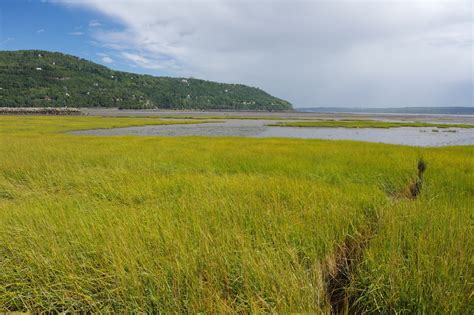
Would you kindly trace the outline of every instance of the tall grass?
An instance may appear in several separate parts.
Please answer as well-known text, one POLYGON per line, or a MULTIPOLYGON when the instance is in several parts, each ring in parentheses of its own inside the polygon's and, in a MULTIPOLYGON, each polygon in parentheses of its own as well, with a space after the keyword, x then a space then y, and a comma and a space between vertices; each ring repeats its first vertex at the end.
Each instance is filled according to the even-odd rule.
POLYGON ((474 289, 473 235, 472 226, 473 221, 474 181, 473 173, 474 167, 474 152, 472 146, 463 148, 437 149, 425 150, 424 155, 429 164, 424 178, 422 194, 414 201, 399 201, 389 207, 383 208, 379 230, 366 252, 364 263, 360 266, 352 289, 359 299, 355 308, 386 313, 410 313, 416 311, 422 313, 449 313, 468 314, 474 311, 472 296, 474 289))
POLYGON ((60 133, 67 130, 132 125, 149 121, 124 118, 114 120, 86 117, 0 117, 0 310, 6 311, 199 312, 323 312, 329 310, 324 281, 325 263, 348 235, 355 235, 366 224, 368 212, 381 215, 379 232, 370 242, 350 288, 359 296, 357 307, 362 309, 453 312, 470 310, 467 298, 472 277, 472 235, 469 231, 472 212, 469 208, 472 196, 472 147, 428 149, 342 141, 222 138, 98 137, 74 136, 60 133), (422 194, 416 201, 396 201, 389 196, 402 189, 416 176, 416 163, 422 154, 428 163, 422 194))
POLYGON ((156 117, 154 118, 149 117, 145 118, 130 118, 124 119, 117 117, 80 116, 63 116, 59 117, 49 116, 0 116, 0 133, 12 135, 25 135, 29 133, 34 135, 43 134, 48 134, 69 131, 88 129, 113 128, 137 126, 154 125, 185 124, 205 123, 210 121, 197 119, 193 120, 188 119, 176 120, 164 120, 156 117))

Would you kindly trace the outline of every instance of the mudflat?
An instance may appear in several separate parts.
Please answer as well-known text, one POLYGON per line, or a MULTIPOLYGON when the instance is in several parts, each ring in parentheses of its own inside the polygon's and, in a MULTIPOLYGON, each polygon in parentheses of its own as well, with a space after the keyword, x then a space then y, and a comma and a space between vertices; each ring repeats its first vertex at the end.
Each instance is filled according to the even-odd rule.
MULTIPOLYGON (((207 123, 191 124, 179 124, 136 126, 117 128, 74 131, 73 134, 82 135, 111 136, 165 136, 169 137, 190 136, 223 137, 282 138, 341 140, 350 140, 416 146, 437 146, 470 145, 474 144, 474 128, 441 128, 435 127, 451 123, 446 120, 429 127, 417 127, 375 128, 309 127, 286 127, 277 125, 282 122, 297 122, 302 120, 281 117, 272 119, 265 116, 258 117, 250 116, 256 119, 244 119, 233 112, 233 116, 224 116, 220 119, 208 119, 207 123)), ((205 116, 191 115, 176 116, 164 115, 160 117, 184 117, 201 118, 217 117, 209 114, 205 116)), ((322 121, 335 118, 325 118, 317 117, 322 121)), ((178 119, 167 118, 172 122, 178 119)), ((351 118, 356 121, 362 118, 351 118)), ((301 117, 306 117, 304 112, 301 117)), ((349 119, 339 117, 337 119, 349 119)), ((285 113, 277 113, 282 115, 285 113)))
POLYGON ((474 116, 470 115, 437 115, 415 114, 367 114, 345 113, 317 113, 289 111, 284 112, 248 111, 201 111, 197 110, 193 111, 188 110, 184 111, 178 110, 122 110, 115 108, 80 108, 83 113, 93 116, 116 116, 121 117, 134 116, 141 117, 145 116, 168 117, 173 116, 180 117, 184 116, 201 117, 212 116, 236 118, 240 117, 249 118, 253 117, 263 119, 263 118, 282 119, 316 119, 320 118, 327 119, 370 119, 388 121, 413 121, 428 122, 451 123, 463 123, 474 124, 474 116))

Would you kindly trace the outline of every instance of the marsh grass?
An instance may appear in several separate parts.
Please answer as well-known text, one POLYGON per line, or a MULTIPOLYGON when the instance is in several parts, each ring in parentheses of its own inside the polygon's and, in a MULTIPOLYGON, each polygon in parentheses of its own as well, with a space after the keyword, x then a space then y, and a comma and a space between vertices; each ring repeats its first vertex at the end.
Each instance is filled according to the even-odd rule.
POLYGON ((473 178, 472 171, 472 147, 446 150, 440 149, 426 151, 425 159, 429 162, 429 167, 425 173, 423 190, 416 200, 402 200, 382 209, 380 228, 366 251, 364 262, 360 265, 351 289, 359 298, 354 306, 355 310, 367 310, 385 313, 404 312, 449 313, 472 313, 474 307, 471 295, 473 291, 472 247, 466 244, 473 244, 472 223, 473 178), (450 155, 457 151, 456 158, 450 155))
POLYGON ((378 215, 378 230, 364 248, 347 289, 355 299, 352 308, 358 310, 395 312, 468 313, 473 309, 467 296, 472 290, 472 218, 473 172, 473 147, 426 149, 346 141, 184 137, 180 138, 74 136, 62 133, 68 130, 102 128, 153 123, 160 120, 86 117, 0 117, 0 310, 39 312, 159 312, 168 313, 304 312, 315 313, 329 311, 325 280, 327 260, 346 239, 360 235, 367 226, 368 215, 378 215), (416 200, 395 201, 387 196, 387 190, 399 190, 414 177, 419 156, 423 156, 430 165, 425 175, 423 191, 416 200))
POLYGON ((206 123, 210 121, 200 119, 192 120, 188 119, 176 120, 164 120, 156 117, 138 118, 130 118, 124 119, 116 117, 80 116, 13 116, 15 115, 3 116, 0 115, 0 133, 5 134, 11 134, 24 135, 29 133, 37 135, 39 133, 43 134, 60 133, 67 131, 71 131, 89 129, 114 128, 138 126, 155 125, 186 124, 206 123))

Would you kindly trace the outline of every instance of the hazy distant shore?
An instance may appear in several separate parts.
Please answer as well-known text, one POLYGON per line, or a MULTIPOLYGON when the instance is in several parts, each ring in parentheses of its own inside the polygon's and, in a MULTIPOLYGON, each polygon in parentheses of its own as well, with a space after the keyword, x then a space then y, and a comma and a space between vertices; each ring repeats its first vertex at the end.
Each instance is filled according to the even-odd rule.
POLYGON ((408 107, 386 108, 371 108, 331 107, 315 107, 313 108, 297 108, 294 110, 301 112, 329 113, 352 113, 375 114, 416 114, 439 115, 474 115, 474 107, 408 107))
POLYGON ((81 108, 82 112, 92 116, 115 116, 119 117, 132 116, 142 117, 145 116, 154 116, 158 117, 169 116, 185 117, 190 116, 194 117, 207 116, 238 117, 243 117, 274 118, 279 119, 283 118, 298 119, 315 119, 319 118, 330 119, 368 119, 394 121, 411 121, 449 123, 474 123, 474 116, 470 115, 456 115, 424 114, 387 114, 347 113, 331 113, 309 112, 300 112, 296 111, 290 112, 273 112, 251 111, 215 111, 183 110, 121 110, 114 108, 81 108))

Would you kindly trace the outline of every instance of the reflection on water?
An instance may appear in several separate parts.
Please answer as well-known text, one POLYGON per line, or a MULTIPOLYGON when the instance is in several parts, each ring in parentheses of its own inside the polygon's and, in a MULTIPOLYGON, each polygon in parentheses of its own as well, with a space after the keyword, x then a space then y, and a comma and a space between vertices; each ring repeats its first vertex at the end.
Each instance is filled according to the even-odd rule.
POLYGON ((186 125, 167 125, 134 127, 79 131, 73 132, 74 134, 87 135, 115 136, 122 135, 151 136, 234 136, 264 138, 276 137, 287 138, 346 140, 352 140, 418 146, 474 145, 474 129, 451 128, 447 129, 408 127, 392 128, 388 129, 374 128, 304 128, 282 127, 270 127, 266 125, 276 121, 256 120, 229 120, 221 123, 213 123, 186 125))

